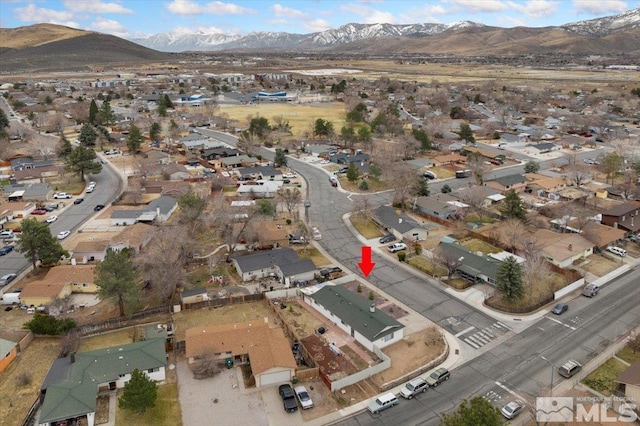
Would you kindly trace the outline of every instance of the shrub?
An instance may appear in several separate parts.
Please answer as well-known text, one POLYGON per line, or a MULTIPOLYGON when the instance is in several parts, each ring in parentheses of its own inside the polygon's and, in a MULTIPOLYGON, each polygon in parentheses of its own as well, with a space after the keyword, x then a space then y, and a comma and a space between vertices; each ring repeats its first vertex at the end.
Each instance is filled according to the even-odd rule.
POLYGON ((22 387, 29 385, 31 383, 32 379, 30 374, 26 372, 21 372, 16 378, 16 382, 17 386, 22 387))
POLYGON ((422 251, 422 246, 419 244, 415 244, 414 247, 416 255, 420 255, 422 251))
POLYGON ((357 292, 360 293, 362 293, 362 288, 361 284, 358 284, 357 288, 357 292))
POLYGON ((24 327, 36 334, 45 335, 59 335, 64 334, 76 327, 75 321, 69 318, 67 318, 60 320, 48 315, 37 314, 31 321, 25 323, 24 327))
POLYGON ((406 253, 404 252, 398 252, 397 255, 398 259, 400 262, 404 262, 406 259, 406 253))
POLYGON ((375 295, 373 291, 369 291, 368 299, 372 301, 375 299, 375 295))
POLYGON ((364 191, 369 189, 369 187, 367 181, 363 180, 362 180, 358 186, 359 189, 364 191))
POLYGON ((286 223, 287 225, 291 225, 292 221, 291 219, 286 219, 286 223))

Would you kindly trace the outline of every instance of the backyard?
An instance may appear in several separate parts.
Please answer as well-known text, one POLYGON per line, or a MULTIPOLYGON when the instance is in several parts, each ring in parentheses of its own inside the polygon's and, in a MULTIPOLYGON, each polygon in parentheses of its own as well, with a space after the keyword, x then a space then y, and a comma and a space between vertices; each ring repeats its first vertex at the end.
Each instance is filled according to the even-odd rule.
POLYGON ((378 228, 373 221, 365 217, 358 215, 351 215, 350 220, 352 224, 356 229, 365 239, 369 239, 381 237, 383 234, 378 228))
POLYGON ((3 426, 19 426, 39 394, 40 387, 53 361, 57 358, 60 351, 59 338, 35 338, 30 344, 0 375, 0 394, 4 397, 0 408, 0 417, 3 426))

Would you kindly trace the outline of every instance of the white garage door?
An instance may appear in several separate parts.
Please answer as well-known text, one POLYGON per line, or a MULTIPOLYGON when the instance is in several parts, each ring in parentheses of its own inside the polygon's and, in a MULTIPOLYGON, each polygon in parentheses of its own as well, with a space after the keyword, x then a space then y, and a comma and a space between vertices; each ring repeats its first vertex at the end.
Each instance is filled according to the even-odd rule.
POLYGON ((286 383, 291 381, 291 375, 290 370, 284 370, 282 371, 270 372, 264 373, 260 375, 260 386, 265 386, 269 385, 286 383))

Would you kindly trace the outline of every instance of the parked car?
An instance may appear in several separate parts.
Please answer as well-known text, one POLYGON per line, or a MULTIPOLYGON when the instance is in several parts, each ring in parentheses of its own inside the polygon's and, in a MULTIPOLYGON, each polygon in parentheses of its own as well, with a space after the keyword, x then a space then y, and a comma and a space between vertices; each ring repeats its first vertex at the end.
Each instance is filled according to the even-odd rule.
POLYGON ((395 243, 387 247, 388 251, 392 253, 394 253, 402 250, 406 250, 407 248, 406 244, 401 242, 399 243, 395 243))
POLYGON ((73 204, 77 204, 76 205, 81 203, 85 200, 82 198, 76 198, 78 199, 74 200, 73 204))
POLYGON ((47 223, 52 223, 56 221, 57 220, 57 216, 55 215, 51 215, 53 216, 49 216, 46 220, 47 223))
POLYGON ((14 250, 14 245, 9 245, 11 244, 7 245, 6 245, 0 248, 0 256, 3 256, 9 253, 14 250))
POLYGON ((448 380, 450 376, 450 372, 446 368, 442 367, 443 368, 439 368, 430 374, 426 379, 426 381, 430 387, 436 387, 442 382, 448 380))
POLYGON ((318 228, 317 227, 313 227, 312 230, 313 239, 316 240, 321 240, 322 238, 322 236, 318 228))
POLYGON ((568 310, 568 304, 564 303, 559 303, 555 305, 551 312, 556 315, 560 315, 568 310))
POLYGON ((14 238, 14 234, 15 230, 4 230, 0 232, 0 239, 3 240, 11 240, 14 238))
POLYGON ((13 273, 9 273, 11 274, 7 274, 0 277, 0 287, 4 286, 8 284, 15 279, 17 275, 13 273))
POLYGON ((392 242, 396 240, 395 236, 391 234, 386 234, 388 235, 385 235, 379 239, 379 243, 384 244, 386 244, 392 242))
POLYGON ((423 173, 423 177, 431 180, 436 179, 437 179, 437 175, 434 173, 430 171, 426 171, 423 173))
POLYGON ((70 235, 70 231, 66 230, 64 231, 62 231, 57 234, 57 238, 58 240, 62 240, 64 239, 70 235))
POLYGON ((303 410, 304 409, 309 409, 313 407, 314 405, 312 400, 309 394, 304 386, 296 386, 294 389, 296 396, 298 399, 303 410))
POLYGON ((423 393, 427 390, 429 386, 427 382, 423 378, 418 377, 406 383, 401 389, 400 393, 403 397, 407 399, 411 399, 419 393, 423 393))
POLYGON ((558 372, 562 377, 569 378, 573 376, 578 373, 582 369, 582 365, 578 362, 574 360, 569 360, 558 368, 558 372))
POLYGON ((32 215, 44 215, 48 212, 44 209, 36 209, 31 212, 32 215))
POLYGON ((514 401, 510 402, 501 409, 501 412, 504 417, 510 420, 513 419, 521 413, 524 407, 524 403, 518 399, 514 401))
POLYGON ((330 180, 331 186, 336 187, 338 186, 338 179, 336 177, 332 176, 331 176, 329 180, 330 180))
POLYGON ((583 290, 582 295, 586 297, 592 297, 597 295, 599 291, 599 286, 598 286, 594 284, 588 284, 583 290))
POLYGON ((304 236, 297 236, 293 234, 289 234, 289 243, 292 244, 303 244, 305 243, 305 239, 304 236))
POLYGON ((85 191, 85 193, 92 193, 94 191, 95 187, 93 186, 88 186, 85 191))
POLYGON ((293 390, 289 384, 284 384, 279 386, 278 390, 283 402, 283 406, 285 411, 291 413, 297 411, 298 408, 295 396, 293 390))
POLYGON ((101 204, 99 204, 94 207, 94 211, 97 211, 95 212, 102 210, 105 206, 101 204))
POLYGON ((72 194, 69 194, 65 192, 61 192, 59 193, 55 193, 53 197, 55 199, 70 199, 72 198, 72 194))
POLYGON ((397 397, 391 392, 380 396, 370 403, 367 407, 371 414, 375 414, 399 404, 397 397))

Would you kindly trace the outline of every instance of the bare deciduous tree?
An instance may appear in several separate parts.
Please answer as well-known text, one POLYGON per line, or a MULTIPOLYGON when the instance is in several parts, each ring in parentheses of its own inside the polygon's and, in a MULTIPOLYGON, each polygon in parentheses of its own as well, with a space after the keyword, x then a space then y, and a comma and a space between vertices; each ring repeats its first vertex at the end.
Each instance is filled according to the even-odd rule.
POLYGON ((302 195, 300 191, 296 188, 292 190, 289 188, 281 188, 277 193, 277 197, 278 201, 283 203, 290 216, 297 220, 298 206, 302 199, 302 195))
POLYGON ((356 198, 353 203, 353 212, 359 217, 363 219, 370 219, 371 217, 372 204, 368 196, 364 195, 366 196, 361 196, 356 198))
POLYGON ((440 247, 437 247, 434 251, 434 257, 443 267, 447 269, 448 279, 451 279, 453 275, 457 269, 462 263, 464 259, 461 257, 451 252, 444 250, 440 247))
POLYGON ((511 218, 504 221, 502 228, 507 242, 512 252, 515 252, 525 230, 525 226, 521 220, 515 218, 511 218))

